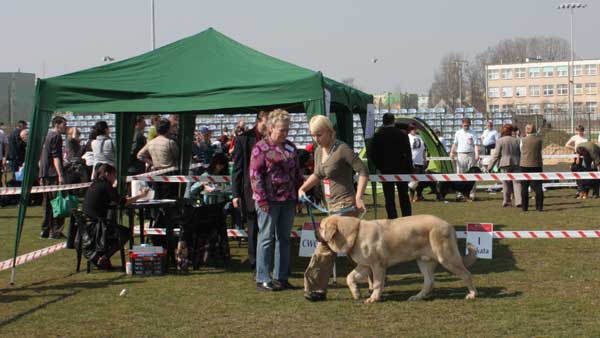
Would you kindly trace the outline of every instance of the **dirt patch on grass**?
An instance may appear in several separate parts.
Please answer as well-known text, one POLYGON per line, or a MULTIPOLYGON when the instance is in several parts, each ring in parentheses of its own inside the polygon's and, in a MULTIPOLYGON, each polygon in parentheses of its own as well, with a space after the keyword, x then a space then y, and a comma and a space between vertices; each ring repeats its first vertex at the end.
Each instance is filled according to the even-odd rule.
MULTIPOLYGON (((572 150, 560 145, 554 144, 550 144, 543 149, 543 155, 568 155, 573 154, 572 150)), ((561 163, 569 163, 573 160, 569 158, 557 158, 555 159, 544 159, 544 165, 555 165, 561 163)))

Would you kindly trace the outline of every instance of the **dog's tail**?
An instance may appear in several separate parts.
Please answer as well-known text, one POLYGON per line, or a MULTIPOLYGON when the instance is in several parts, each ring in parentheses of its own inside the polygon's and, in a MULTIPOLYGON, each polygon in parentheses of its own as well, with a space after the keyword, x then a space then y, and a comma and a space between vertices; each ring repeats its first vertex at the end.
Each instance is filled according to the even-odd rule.
POLYGON ((469 244, 467 244, 468 253, 467 255, 463 257, 463 265, 467 268, 473 264, 474 264, 477 258, 476 255, 477 250, 476 249, 473 245, 469 244))

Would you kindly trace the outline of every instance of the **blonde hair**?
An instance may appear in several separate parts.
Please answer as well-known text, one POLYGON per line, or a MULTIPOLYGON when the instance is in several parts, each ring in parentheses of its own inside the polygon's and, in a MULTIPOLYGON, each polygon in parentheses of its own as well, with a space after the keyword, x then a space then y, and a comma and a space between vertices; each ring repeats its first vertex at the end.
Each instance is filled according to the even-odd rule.
POLYGON ((325 131, 329 132, 333 135, 335 135, 335 131, 331 122, 326 116, 321 115, 317 115, 313 117, 312 117, 309 123, 309 128, 311 133, 315 133, 321 131, 325 131))
POLYGON ((267 122, 267 126, 271 127, 271 128, 275 126, 278 123, 290 124, 290 117, 288 112, 282 109, 275 109, 269 113, 267 122))

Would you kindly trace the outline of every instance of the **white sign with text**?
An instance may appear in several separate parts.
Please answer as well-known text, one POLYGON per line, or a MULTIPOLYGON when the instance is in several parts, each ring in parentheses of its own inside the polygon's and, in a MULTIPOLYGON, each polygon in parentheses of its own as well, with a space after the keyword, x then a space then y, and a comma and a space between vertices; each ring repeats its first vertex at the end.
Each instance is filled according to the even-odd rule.
POLYGON ((477 257, 484 259, 492 259, 493 233, 493 224, 489 223, 467 223, 467 244, 472 244, 476 248, 477 252, 477 257))
MULTIPOLYGON (((299 248, 299 257, 311 257, 315 250, 318 243, 313 228, 312 222, 305 222, 302 228, 302 230, 299 248)), ((345 256, 345 254, 338 254, 338 256, 345 256)), ((318 227, 319 222, 317 222, 318 227)))

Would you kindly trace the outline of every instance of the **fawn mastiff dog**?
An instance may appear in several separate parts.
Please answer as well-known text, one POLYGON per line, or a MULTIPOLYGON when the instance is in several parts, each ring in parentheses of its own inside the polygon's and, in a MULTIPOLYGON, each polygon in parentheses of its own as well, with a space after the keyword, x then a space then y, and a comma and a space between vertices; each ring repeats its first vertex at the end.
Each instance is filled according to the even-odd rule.
POLYGON ((347 277, 347 283, 354 299, 360 299, 360 292, 357 286, 358 281, 366 279, 372 271, 373 280, 373 293, 364 303, 373 303, 381 299, 386 273, 386 268, 395 264, 412 260, 416 260, 420 270, 424 277, 424 284, 422 290, 417 294, 409 298, 409 300, 422 300, 432 291, 435 269, 438 263, 461 278, 469 290, 466 299, 475 299, 477 292, 473 284, 472 277, 466 267, 475 262, 476 249, 469 245, 467 257, 461 257, 457 244, 455 231, 452 225, 437 217, 429 215, 418 215, 388 220, 380 220, 366 221, 354 217, 336 216, 330 216, 322 220, 318 233, 322 240, 334 251, 340 253, 345 253, 358 265, 347 277))

